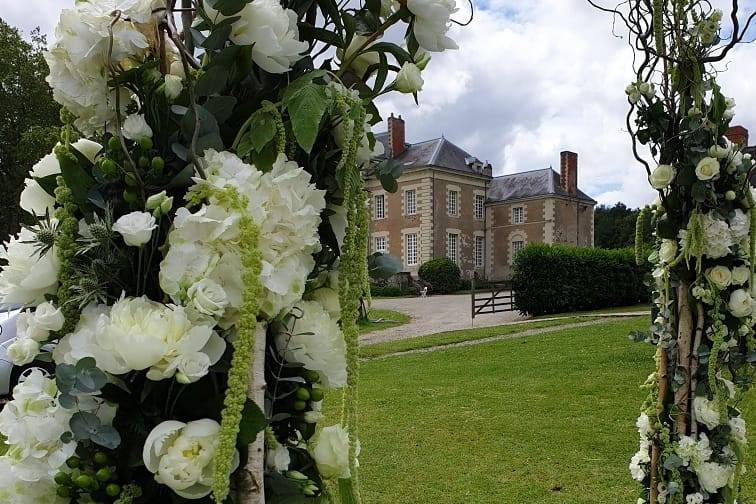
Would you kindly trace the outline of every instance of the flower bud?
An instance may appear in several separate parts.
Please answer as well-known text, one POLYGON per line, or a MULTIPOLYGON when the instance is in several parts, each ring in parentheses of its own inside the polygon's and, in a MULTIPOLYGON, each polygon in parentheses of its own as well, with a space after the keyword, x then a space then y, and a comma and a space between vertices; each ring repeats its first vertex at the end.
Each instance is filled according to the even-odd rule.
POLYGON ((395 86, 398 91, 404 93, 414 93, 422 90, 424 82, 421 76, 421 70, 413 63, 405 63, 397 74, 395 86))

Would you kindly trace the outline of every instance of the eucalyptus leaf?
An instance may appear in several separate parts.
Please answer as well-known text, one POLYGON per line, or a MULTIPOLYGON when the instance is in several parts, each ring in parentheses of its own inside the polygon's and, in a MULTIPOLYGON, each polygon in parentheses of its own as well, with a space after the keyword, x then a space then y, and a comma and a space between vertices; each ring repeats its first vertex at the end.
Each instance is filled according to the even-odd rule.
POLYGON ((237 102, 237 98, 230 96, 215 96, 208 99, 204 106, 216 119, 218 124, 223 124, 231 115, 237 102))
POLYGON ((213 8, 218 11, 225 16, 231 16, 241 11, 251 0, 207 0, 208 4, 213 8))
POLYGON ((224 66, 217 65, 207 69, 195 83, 195 91, 198 96, 207 96, 220 93, 225 89, 228 78, 228 71, 224 66))
POLYGON ((225 25, 213 30, 210 34, 201 44, 202 47, 209 50, 215 50, 222 49, 225 45, 232 30, 232 25, 225 25))

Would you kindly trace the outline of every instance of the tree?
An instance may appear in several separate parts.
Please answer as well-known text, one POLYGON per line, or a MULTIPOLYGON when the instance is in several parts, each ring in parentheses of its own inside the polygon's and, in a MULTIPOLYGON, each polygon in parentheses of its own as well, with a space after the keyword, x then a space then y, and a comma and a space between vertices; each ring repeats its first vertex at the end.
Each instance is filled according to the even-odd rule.
POLYGON ((33 164, 49 151, 56 144, 59 119, 59 107, 52 98, 52 93, 45 80, 48 68, 43 56, 47 41, 38 28, 32 31, 27 42, 18 30, 0 19, 0 122, 3 126, 0 130, 0 176, 3 181, 3 191, 0 200, 0 241, 4 241, 9 235, 17 231, 20 214, 18 202, 24 178, 33 164))
MULTIPOLYGON (((600 205, 596 207, 594 215, 595 237, 595 244, 596 248, 614 249, 635 247, 636 223, 640 210, 628 208, 624 203, 618 202, 614 206, 600 205)), ((647 211, 643 229, 643 244, 649 244, 653 242, 651 221, 651 213, 647 211)))

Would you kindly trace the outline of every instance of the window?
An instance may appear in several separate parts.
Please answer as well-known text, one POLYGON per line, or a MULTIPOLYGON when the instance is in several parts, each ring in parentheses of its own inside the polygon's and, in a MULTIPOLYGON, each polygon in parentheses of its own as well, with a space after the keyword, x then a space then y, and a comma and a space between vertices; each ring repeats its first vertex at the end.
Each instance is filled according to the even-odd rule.
POLYGON ((447 233, 447 258, 451 259, 453 262, 458 263, 459 261, 459 235, 455 233, 447 233))
POLYGON ((416 190, 413 189, 405 191, 405 214, 409 216, 411 215, 415 215, 417 211, 416 198, 416 190))
POLYGON ((512 208, 513 216, 513 224, 522 224, 524 221, 524 208, 522 207, 514 207, 512 208))
POLYGON ((512 244, 513 258, 524 246, 524 241, 518 240, 517 241, 513 241, 512 244))
POLYGON ((449 216, 459 216, 459 191, 453 190, 448 190, 447 207, 447 212, 449 216))
POLYGON ((374 219, 384 219, 386 215, 385 200, 385 194, 374 195, 374 219))
POLYGON ((485 196, 480 194, 476 194, 474 202, 474 215, 475 219, 483 220, 484 216, 484 208, 485 196))
POLYGON ((405 262, 407 266, 415 266, 418 264, 417 233, 409 233, 405 235, 405 262))
POLYGON ((479 268, 484 266, 485 236, 476 236, 475 239, 474 258, 475 256, 475 266, 479 268))
POLYGON ((374 238, 374 252, 379 253, 383 253, 387 252, 387 240, 385 236, 378 236, 374 238))

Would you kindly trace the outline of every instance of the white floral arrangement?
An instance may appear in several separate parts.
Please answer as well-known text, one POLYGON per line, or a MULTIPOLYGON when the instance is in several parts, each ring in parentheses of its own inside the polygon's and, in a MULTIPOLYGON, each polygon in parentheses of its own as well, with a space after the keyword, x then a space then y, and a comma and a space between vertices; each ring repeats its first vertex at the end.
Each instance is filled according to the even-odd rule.
POLYGON ((431 52, 457 48, 448 33, 456 7, 452 0, 411 0, 405 3, 373 2, 346 7, 333 1, 204 0, 179 8, 175 0, 88 0, 63 10, 47 58, 54 99, 62 105, 60 143, 29 172, 19 205, 34 220, 0 248, 0 305, 21 307, 8 356, 27 369, 0 416, 0 501, 15 504, 85 502, 132 504, 163 502, 360 502, 358 470, 357 380, 359 359, 356 327, 360 300, 369 295, 364 177, 377 176, 388 190, 395 190, 396 167, 371 161, 384 150, 369 129, 381 119, 372 100, 390 91, 418 94, 431 52), (326 391, 341 389, 344 397, 341 423, 319 429, 326 391), (407 25, 403 45, 380 40, 389 26, 407 25), (337 59, 319 57, 332 49, 337 59))

